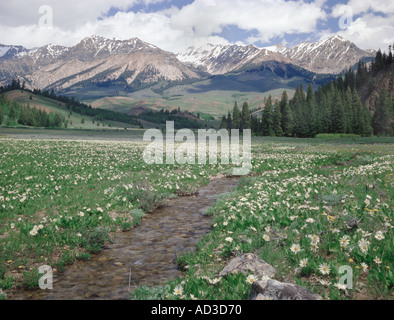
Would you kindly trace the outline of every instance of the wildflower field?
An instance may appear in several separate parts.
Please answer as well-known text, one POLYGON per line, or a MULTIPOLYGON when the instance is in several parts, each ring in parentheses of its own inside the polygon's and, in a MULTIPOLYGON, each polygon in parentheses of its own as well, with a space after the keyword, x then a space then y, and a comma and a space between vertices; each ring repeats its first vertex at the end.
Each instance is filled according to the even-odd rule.
MULTIPOLYGON (((205 214, 212 215, 212 230, 198 245, 195 252, 182 255, 177 262, 184 271, 183 276, 162 287, 141 287, 132 294, 131 299, 247 299, 253 282, 259 279, 252 274, 246 275, 238 274, 222 278, 217 276, 232 257, 253 251, 277 270, 276 279, 300 284, 330 299, 371 299, 392 297, 394 277, 393 272, 392 201, 394 143, 355 144, 323 141, 310 143, 294 139, 260 139, 253 142, 252 173, 247 177, 241 178, 237 190, 218 196, 216 204, 205 214), (346 289, 339 284, 340 266, 350 266, 354 272, 353 289, 346 289)), ((0 142, 0 297, 17 288, 36 288, 38 284, 38 267, 44 264, 50 265, 60 272, 77 259, 89 259, 92 254, 98 253, 116 232, 129 230, 147 213, 162 205, 173 196, 193 194, 213 177, 228 172, 232 165, 147 165, 141 156, 146 145, 136 142, 110 141, 25 140, 3 138, 0 142)))

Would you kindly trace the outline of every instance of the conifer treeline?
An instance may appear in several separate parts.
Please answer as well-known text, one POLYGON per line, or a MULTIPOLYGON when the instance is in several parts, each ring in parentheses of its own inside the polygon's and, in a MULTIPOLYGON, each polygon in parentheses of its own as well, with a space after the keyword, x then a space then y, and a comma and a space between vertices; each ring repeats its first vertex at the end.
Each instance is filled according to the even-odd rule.
POLYGON ((30 93, 41 96, 49 98, 65 103, 67 109, 71 111, 79 114, 83 116, 87 116, 95 118, 95 121, 101 121, 99 122, 110 121, 116 121, 126 123, 133 125, 139 125, 140 123, 138 120, 130 115, 109 110, 102 109, 98 108, 93 108, 79 101, 73 97, 69 97, 60 95, 57 95, 53 89, 49 90, 44 90, 42 91, 39 89, 30 90, 26 88, 24 82, 21 83, 19 79, 17 80, 12 80, 10 84, 4 87, 0 85, 0 94, 3 93, 14 90, 24 90, 30 93))
POLYGON ((255 135, 297 137, 313 137, 320 133, 330 133, 353 134, 364 136, 379 135, 394 135, 394 104, 385 89, 381 90, 379 100, 373 118, 367 107, 361 103, 357 90, 366 84, 373 89, 375 76, 381 71, 389 67, 393 62, 392 47, 390 46, 388 55, 379 50, 374 61, 368 67, 364 62, 360 61, 357 68, 357 73, 350 69, 343 76, 339 76, 336 80, 322 86, 315 92, 310 83, 305 93, 302 83, 296 90, 293 99, 289 99, 285 90, 280 100, 273 101, 271 96, 266 99, 264 109, 261 117, 250 116, 248 104, 244 102, 241 113, 236 102, 232 112, 222 118, 221 128, 234 129, 251 129, 255 135))
MULTIPOLYGON (((352 90, 348 87, 346 91, 342 91, 332 82, 328 87, 321 87, 315 93, 311 85, 308 86, 307 92, 305 92, 302 85, 297 88, 293 99, 289 100, 286 90, 284 91, 280 101, 273 102, 270 95, 266 101, 264 110, 261 117, 255 117, 240 111, 236 102, 232 113, 222 117, 221 128, 234 129, 251 129, 255 135, 269 136, 304 137, 313 137, 317 134, 322 133, 341 133, 356 134, 364 136, 370 136, 373 132, 371 125, 371 116, 368 109, 362 105, 356 90, 352 90)), ((248 110, 248 104, 245 102, 242 109, 244 111, 248 110)))
POLYGON ((6 125, 12 125, 18 123, 22 125, 30 126, 43 127, 61 127, 66 124, 66 120, 64 116, 58 113, 54 113, 52 112, 48 113, 42 110, 35 107, 26 106, 22 106, 17 103, 9 101, 3 94, 0 97, 0 126, 4 120, 4 114, 6 114, 8 119, 6 125))

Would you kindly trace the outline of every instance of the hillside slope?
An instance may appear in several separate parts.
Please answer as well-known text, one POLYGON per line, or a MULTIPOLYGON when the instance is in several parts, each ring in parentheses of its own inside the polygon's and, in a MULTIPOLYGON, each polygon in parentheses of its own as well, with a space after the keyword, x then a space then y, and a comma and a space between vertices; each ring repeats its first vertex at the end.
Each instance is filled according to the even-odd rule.
POLYGON ((383 87, 387 92, 390 98, 394 101, 394 63, 389 66, 383 70, 379 71, 379 73, 371 80, 367 83, 362 86, 358 91, 362 102, 366 104, 368 108, 372 111, 374 111, 377 103, 379 99, 380 92, 383 87))
POLYGON ((66 107, 65 103, 43 96, 33 94, 27 91, 21 90, 12 90, 14 91, 5 92, 4 94, 7 99, 13 102, 15 102, 23 106, 28 105, 32 108, 40 109, 48 113, 52 112, 64 115, 69 122, 68 128, 73 129, 104 129, 102 128, 111 129, 122 129, 136 127, 126 123, 122 123, 114 121, 102 121, 98 127, 97 125, 98 121, 94 121, 94 117, 84 116, 74 112, 70 112, 66 107))
POLYGON ((75 46, 69 48, 60 46, 49 45, 32 50, 22 56, 17 58, 0 61, 0 84, 4 84, 19 77, 26 82, 26 87, 32 89, 36 88, 45 89, 55 88, 63 91, 69 88, 102 84, 103 90, 114 82, 119 82, 125 87, 133 89, 149 85, 161 80, 174 81, 181 81, 194 78, 199 78, 199 75, 178 60, 173 53, 167 52, 136 38, 125 41, 94 36, 84 39, 75 46))

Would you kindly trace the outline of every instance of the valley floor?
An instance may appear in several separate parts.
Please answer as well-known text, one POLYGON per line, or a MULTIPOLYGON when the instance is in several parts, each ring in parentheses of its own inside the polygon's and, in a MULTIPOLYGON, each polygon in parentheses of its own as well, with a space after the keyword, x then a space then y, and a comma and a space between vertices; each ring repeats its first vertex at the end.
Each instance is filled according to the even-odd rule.
MULTIPOLYGON (((223 278, 218 275, 233 256, 253 252, 277 269, 275 279, 300 284, 328 299, 392 299, 393 287, 393 183, 394 140, 373 138, 341 140, 257 138, 253 140, 252 174, 241 179, 236 189, 218 197, 215 205, 206 212, 213 219, 211 232, 199 242, 194 252, 179 256, 178 263, 184 271, 182 275, 162 287, 141 287, 131 294, 133 299, 248 299, 252 281, 261 280, 251 275, 236 274, 223 278), (343 290, 338 287, 340 266, 352 267, 354 277, 353 289, 343 290)), ((2 298, 17 288, 29 289, 38 287, 38 267, 45 264, 53 267, 56 273, 62 271, 77 260, 87 260, 100 251, 115 233, 132 229, 145 214, 162 205, 173 196, 193 194, 214 177, 229 171, 232 165, 146 165, 141 154, 146 146, 140 136, 127 133, 71 132, 40 130, 17 132, 7 129, 0 130, 0 285, 2 298)))

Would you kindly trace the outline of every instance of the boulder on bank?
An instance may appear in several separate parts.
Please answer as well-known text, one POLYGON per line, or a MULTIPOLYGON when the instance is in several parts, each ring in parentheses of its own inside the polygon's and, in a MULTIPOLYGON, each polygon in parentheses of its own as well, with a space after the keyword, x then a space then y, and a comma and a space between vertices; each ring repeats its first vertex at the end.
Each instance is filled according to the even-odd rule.
POLYGON ((250 295, 248 300, 324 300, 321 296, 316 294, 305 288, 294 284, 284 283, 271 279, 267 280, 259 281, 253 283, 250 295))
POLYGON ((254 254, 248 253, 235 258, 218 274, 222 277, 226 277, 229 274, 234 274, 240 272, 246 275, 251 274, 257 277, 266 276, 270 278, 274 277, 276 270, 269 264, 254 254))

